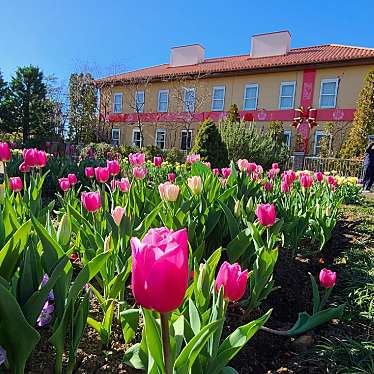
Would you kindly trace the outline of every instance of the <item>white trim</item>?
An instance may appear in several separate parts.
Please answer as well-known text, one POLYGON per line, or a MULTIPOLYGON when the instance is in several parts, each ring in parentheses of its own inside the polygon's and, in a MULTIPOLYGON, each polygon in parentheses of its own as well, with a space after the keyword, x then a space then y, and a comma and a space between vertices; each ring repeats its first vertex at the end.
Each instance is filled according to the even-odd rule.
POLYGON ((114 93, 113 98, 113 113, 122 113, 123 105, 123 93, 114 93), (118 111, 115 110, 116 104, 116 97, 121 97, 120 104, 120 110, 118 111))
POLYGON ((216 86, 214 87, 213 88, 212 97, 211 110, 214 111, 222 111, 224 110, 225 102, 225 86, 216 86), (214 98, 216 90, 217 91, 219 90, 223 90, 223 99, 216 99, 214 98), (218 102, 216 101, 222 102, 222 107, 218 109, 215 109, 214 106, 214 102, 218 102))
POLYGON ((191 128, 190 130, 182 129, 181 131, 180 148, 181 151, 189 151, 192 147, 192 138, 193 134, 191 128), (182 146, 183 133, 187 133, 186 144, 186 149, 183 149, 182 146), (190 147, 188 147, 188 134, 190 134, 190 138, 191 142, 190 147))
POLYGON ((284 130, 284 134, 287 138, 286 145, 289 147, 291 147, 292 139, 292 131, 290 130, 284 130))
POLYGON ((195 112, 196 98, 196 92, 195 88, 191 87, 193 88, 184 88, 184 95, 183 99, 184 109, 183 107, 184 112, 195 112), (193 91, 194 95, 193 108, 192 110, 188 110, 188 109, 186 105, 186 95, 188 91, 193 91))
POLYGON ((243 105, 243 110, 257 110, 258 104, 259 89, 259 85, 257 83, 255 84, 246 84, 244 88, 243 105), (256 98, 255 96, 256 101, 255 108, 246 108, 245 104, 246 100, 252 99, 254 98, 247 98, 246 95, 247 88, 256 88, 256 98))
POLYGON ((115 145, 119 146, 121 143, 121 130, 118 128, 112 128, 111 135, 111 141, 113 145, 115 145), (116 132, 118 133, 118 139, 113 137, 113 133, 116 132), (114 141, 118 141, 118 144, 114 144, 114 141))
POLYGON ((168 112, 169 98, 169 90, 167 89, 161 89, 163 90, 159 90, 158 94, 158 98, 157 111, 161 113, 165 113, 168 112), (160 98, 161 94, 166 94, 167 96, 166 105, 166 109, 165 111, 161 111, 160 108, 160 98))
POLYGON ((136 91, 135 94, 135 112, 139 113, 143 113, 144 112, 145 100, 145 95, 144 91, 136 91), (141 94, 143 99, 142 106, 142 108, 140 109, 138 109, 138 101, 137 99, 139 94, 141 94))
POLYGON ((142 141, 141 132, 139 128, 137 127, 132 130, 132 145, 140 148, 143 146, 142 141), (140 146, 135 143, 134 139, 134 135, 135 133, 139 133, 140 135, 140 146))
POLYGON ((157 130, 156 128, 155 141, 155 146, 161 149, 161 150, 165 150, 166 148, 166 130, 162 128, 158 128, 157 130), (164 135, 164 147, 159 147, 157 144, 157 137, 158 133, 163 133, 164 135))
POLYGON ((321 108, 336 108, 337 98, 339 82, 339 78, 335 78, 331 79, 322 79, 320 83, 320 87, 319 106, 321 108), (334 102, 333 106, 322 106, 322 102, 321 104, 322 98, 322 88, 324 83, 335 83, 335 93, 333 94, 324 94, 324 96, 334 96, 334 102))
POLYGON ((294 104, 296 88, 296 81, 282 81, 280 85, 279 96, 279 109, 282 110, 292 109, 294 108, 294 104), (286 96, 282 95, 282 88, 285 86, 290 86, 292 85, 293 87, 292 103, 290 107, 281 107, 281 99, 284 98, 291 98, 291 96, 286 96))

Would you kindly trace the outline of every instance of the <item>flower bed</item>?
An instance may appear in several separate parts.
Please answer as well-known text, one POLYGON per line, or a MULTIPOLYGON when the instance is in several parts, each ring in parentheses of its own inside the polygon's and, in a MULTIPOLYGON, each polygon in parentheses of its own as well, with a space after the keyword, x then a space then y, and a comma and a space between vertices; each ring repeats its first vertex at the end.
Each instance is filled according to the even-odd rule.
MULTIPOLYGON (((43 186, 47 177, 42 169, 51 161, 44 152, 31 149, 23 151, 23 162, 19 168, 24 177, 6 176, 5 185, 0 192, 0 340, 2 362, 14 372, 21 373, 42 335, 55 350, 54 372, 73 372, 76 362, 76 353, 88 325, 97 332, 104 350, 108 350, 116 340, 127 343, 123 359, 127 366, 153 373, 236 373, 229 363, 259 329, 276 335, 297 336, 343 314, 344 305, 329 307, 328 299, 336 281, 336 274, 325 269, 310 276, 311 309, 300 313, 288 329, 272 329, 266 326, 272 311, 261 309, 278 284, 273 272, 280 257, 291 260, 298 256, 318 256, 330 238, 336 223, 338 208, 346 198, 354 199, 361 192, 356 180, 309 172, 281 171, 276 163, 267 173, 259 165, 243 160, 219 171, 200 161, 198 155, 191 155, 184 165, 163 163, 159 157, 147 162, 143 153, 131 154, 127 160, 110 159, 98 166, 75 165, 81 174, 70 173, 58 179, 59 191, 54 200, 45 205, 42 198, 43 186), (225 321, 233 306, 237 311, 232 330, 227 328, 225 321), (79 182, 84 173, 84 184, 79 182)), ((9 163, 11 156, 3 142, 0 148, 0 160, 9 163)))

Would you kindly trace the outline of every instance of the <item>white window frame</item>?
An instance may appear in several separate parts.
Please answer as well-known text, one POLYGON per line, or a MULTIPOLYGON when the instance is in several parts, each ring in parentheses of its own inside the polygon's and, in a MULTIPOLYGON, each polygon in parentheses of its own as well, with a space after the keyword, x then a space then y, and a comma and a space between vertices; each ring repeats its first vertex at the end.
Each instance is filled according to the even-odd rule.
POLYGON ((225 101, 225 86, 215 86, 214 88, 213 86, 212 99, 211 110, 221 112, 219 111, 224 111, 225 101), (215 92, 219 90, 223 90, 223 99, 215 99, 215 92), (213 107, 215 102, 222 102, 222 103, 221 107, 217 109, 213 107))
POLYGON ((155 140, 155 146, 162 150, 165 150, 166 148, 166 130, 162 128, 158 128, 160 129, 156 129, 155 140), (163 147, 160 147, 158 144, 158 136, 159 132, 160 134, 164 134, 164 143, 163 147))
POLYGON ((168 112, 169 98, 169 90, 163 89, 164 90, 159 90, 158 95, 158 106, 157 111, 161 113, 165 113, 168 112), (160 107, 160 103, 161 103, 160 99, 162 94, 166 94, 167 99, 166 100, 166 110, 161 110, 160 107))
POLYGON ((292 109, 294 108, 294 104, 296 88, 296 81, 282 81, 280 85, 279 98, 279 109, 282 110, 292 109), (293 87, 293 94, 292 96, 288 96, 282 95, 282 88, 285 86, 290 86, 292 85, 293 87), (288 98, 286 99, 292 98, 292 103, 290 107, 283 107, 281 106, 282 98, 288 98))
POLYGON ((145 95, 144 91, 136 91, 135 94, 135 112, 138 113, 142 113, 144 112, 145 100, 145 95), (143 101, 140 103, 138 103, 138 96, 139 94, 142 95, 143 101), (138 107, 138 104, 141 104, 141 108, 138 107))
POLYGON ((319 106, 321 108, 325 108, 327 109, 332 108, 336 108, 338 91, 339 82, 339 78, 333 78, 331 79, 322 79, 320 83, 320 87, 319 106), (335 93, 333 94, 324 94, 322 95, 322 88, 324 83, 335 83, 335 93), (334 102, 333 106, 325 105, 323 107, 322 102, 322 96, 330 96, 334 96, 334 102))
POLYGON ((115 93, 113 96, 113 113, 122 113, 123 107, 123 93, 115 93), (116 110, 116 104, 119 104, 117 103, 116 102, 116 97, 120 97, 120 110, 116 110))
POLYGON ((142 148, 143 147, 143 143, 140 129, 138 128, 134 128, 132 131, 132 145, 136 147, 142 148), (140 145, 136 144, 135 139, 135 133, 139 133, 140 137, 140 145))
POLYGON ((195 88, 184 88, 184 95, 183 100, 184 108, 184 112, 195 112, 196 100, 196 92, 195 88), (187 102, 186 98, 187 92, 191 92, 192 91, 194 95, 193 107, 191 111, 190 109, 192 108, 188 108, 186 104, 187 104, 187 102))
POLYGON ((317 148, 320 148, 320 146, 317 147, 317 140, 318 136, 324 137, 322 136, 328 136, 329 138, 329 151, 331 150, 332 144, 332 138, 331 134, 328 133, 322 130, 318 130, 315 132, 314 141, 314 145, 313 149, 314 153, 314 156, 316 156, 320 153, 317 154, 317 148))
POLYGON ((111 135, 111 141, 112 145, 118 146, 120 145, 121 135, 121 130, 118 128, 112 128, 111 135), (114 133, 118 133, 118 138, 113 137, 114 133))
POLYGON ((292 137, 292 131, 290 130, 284 130, 284 134, 286 138, 287 139, 285 143, 286 143, 286 144, 290 149, 292 141, 292 139, 291 141, 292 137))
POLYGON ((181 129, 181 135, 180 148, 182 152, 188 152, 192 147, 192 139, 193 133, 192 135, 192 130, 181 129), (183 149, 182 146, 183 134, 184 134, 187 133, 186 144, 186 149, 183 149), (190 134, 190 144, 188 144, 188 134, 190 134), (190 147, 187 146, 190 145, 190 147))
POLYGON ((243 105, 243 110, 257 110, 258 104, 259 90, 259 86, 256 82, 256 84, 246 84, 244 88, 243 105), (256 103, 254 108, 246 108, 246 100, 252 99, 254 98, 250 98, 246 97, 246 92, 248 88, 253 88, 255 87, 256 89, 256 95, 255 100, 256 98, 256 103))

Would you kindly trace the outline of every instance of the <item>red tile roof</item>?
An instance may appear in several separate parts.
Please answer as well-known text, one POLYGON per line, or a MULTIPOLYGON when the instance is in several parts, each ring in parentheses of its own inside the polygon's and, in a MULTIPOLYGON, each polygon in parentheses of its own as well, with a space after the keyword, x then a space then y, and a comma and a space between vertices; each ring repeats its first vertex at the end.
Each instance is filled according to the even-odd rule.
POLYGON ((164 64, 98 79, 97 82, 121 82, 129 80, 146 79, 159 79, 190 75, 200 75, 216 73, 225 73, 256 70, 305 65, 323 64, 343 62, 352 62, 353 64, 359 60, 374 63, 374 48, 366 48, 331 44, 329 45, 324 45, 293 49, 286 55, 252 58, 248 55, 233 56, 216 58, 209 58, 198 64, 174 67, 168 64, 164 64))

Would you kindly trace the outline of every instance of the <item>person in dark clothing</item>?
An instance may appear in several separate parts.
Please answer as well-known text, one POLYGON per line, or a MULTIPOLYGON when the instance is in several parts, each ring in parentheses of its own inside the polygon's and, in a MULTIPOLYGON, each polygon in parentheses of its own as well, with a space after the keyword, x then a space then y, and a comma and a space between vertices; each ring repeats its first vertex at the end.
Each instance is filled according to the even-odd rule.
POLYGON ((364 166, 364 177, 363 182, 365 191, 370 191, 371 188, 374 182, 374 142, 370 142, 368 146, 365 151, 364 166))

